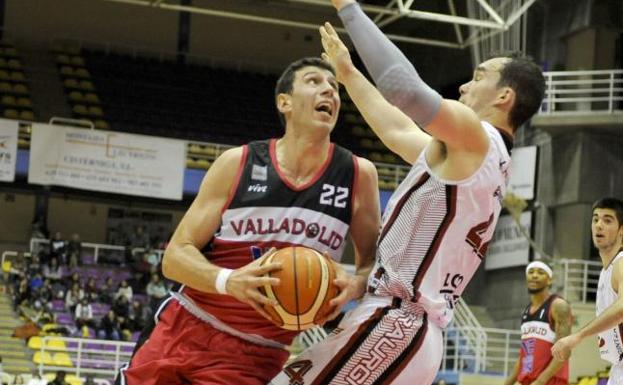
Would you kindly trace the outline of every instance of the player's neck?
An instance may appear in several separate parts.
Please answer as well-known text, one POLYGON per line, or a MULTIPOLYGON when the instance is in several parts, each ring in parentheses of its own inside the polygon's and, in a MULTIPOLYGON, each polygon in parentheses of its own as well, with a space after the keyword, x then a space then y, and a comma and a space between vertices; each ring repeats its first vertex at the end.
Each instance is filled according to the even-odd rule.
POLYGON ((546 288, 541 291, 537 293, 534 294, 530 294, 531 306, 532 309, 535 310, 539 308, 550 296, 551 294, 547 288, 546 288))
POLYGON ((622 250, 623 246, 623 242, 617 242, 606 248, 599 249, 599 254, 601 258, 602 262, 604 268, 608 267, 616 255, 622 250))
POLYGON ((318 139, 299 135, 295 136, 287 134, 277 140, 275 151, 277 160, 280 168, 295 185, 299 185, 304 184, 313 178, 316 174, 323 166, 329 155, 330 142, 328 136, 323 139, 318 139))
POLYGON ((514 137, 514 132, 510 125, 508 121, 508 115, 505 113, 496 109, 490 109, 488 110, 481 111, 478 115, 481 120, 489 123, 500 130, 505 132, 512 137, 514 137))

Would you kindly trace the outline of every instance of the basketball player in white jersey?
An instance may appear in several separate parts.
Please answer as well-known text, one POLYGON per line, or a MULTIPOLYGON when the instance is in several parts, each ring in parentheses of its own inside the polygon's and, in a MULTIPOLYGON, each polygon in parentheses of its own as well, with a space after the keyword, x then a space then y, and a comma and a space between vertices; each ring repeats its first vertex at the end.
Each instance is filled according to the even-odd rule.
POLYGON ((592 213, 592 222, 591 229, 594 246, 598 249, 603 265, 598 284, 596 304, 596 311, 597 317, 578 331, 560 340, 553 346, 552 351, 554 357, 560 360, 568 359, 572 349, 578 345, 584 338, 597 334, 601 358, 612 363, 608 385, 623 385, 623 201, 615 198, 603 198, 594 203, 592 213))
POLYGON ((347 49, 329 24, 321 28, 324 58, 335 66, 338 80, 342 83, 367 122, 387 147, 413 166, 386 206, 377 246, 376 264, 369 278, 368 293, 357 307, 347 314, 329 338, 305 351, 273 380, 273 384, 394 384, 431 385, 439 368, 442 356, 442 330, 451 320, 454 305, 484 257, 501 209, 509 171, 513 132, 538 110, 544 93, 544 79, 539 68, 528 59, 497 57, 479 65, 472 80, 460 87, 460 101, 446 100, 421 80, 413 66, 364 13, 354 0, 332 0, 360 56, 377 85, 378 90, 354 67, 347 49))

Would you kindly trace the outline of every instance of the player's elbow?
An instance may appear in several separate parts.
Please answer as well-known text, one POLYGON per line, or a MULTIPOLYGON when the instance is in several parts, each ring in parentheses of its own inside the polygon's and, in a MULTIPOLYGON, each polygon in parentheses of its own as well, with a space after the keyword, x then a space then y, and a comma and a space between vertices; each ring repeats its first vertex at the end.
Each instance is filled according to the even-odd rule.
POLYGON ((164 252, 162 259, 162 272, 165 277, 170 280, 175 280, 175 256, 174 258, 175 251, 174 251, 177 247, 172 243, 167 246, 164 252))

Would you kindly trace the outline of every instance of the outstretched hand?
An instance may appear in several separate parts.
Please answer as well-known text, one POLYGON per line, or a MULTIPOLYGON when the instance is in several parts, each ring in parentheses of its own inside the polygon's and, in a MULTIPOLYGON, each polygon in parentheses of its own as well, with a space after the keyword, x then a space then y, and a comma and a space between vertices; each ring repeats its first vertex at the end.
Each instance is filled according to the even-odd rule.
POLYGON ((342 8, 348 5, 357 2, 354 0, 330 0, 337 11, 341 10, 342 8))
POLYGON ((558 340, 551 349, 552 354, 555 359, 559 361, 564 361, 568 360, 571 354, 572 349, 578 345, 581 340, 577 334, 572 334, 558 340))
POLYGON ((279 278, 272 278, 264 275, 270 272, 280 270, 282 267, 281 263, 274 262, 262 264, 263 261, 277 250, 272 248, 258 259, 240 268, 233 271, 227 281, 226 287, 227 293, 240 301, 249 305, 266 318, 272 320, 262 307, 265 305, 276 305, 275 301, 270 299, 261 293, 259 288, 268 285, 276 286, 280 284, 279 278))
POLYGON ((335 68, 337 80, 340 81, 351 71, 352 71, 354 66, 348 49, 342 41, 337 33, 331 24, 325 21, 325 24, 319 28, 322 44, 324 51, 321 55, 323 59, 333 66, 335 68))

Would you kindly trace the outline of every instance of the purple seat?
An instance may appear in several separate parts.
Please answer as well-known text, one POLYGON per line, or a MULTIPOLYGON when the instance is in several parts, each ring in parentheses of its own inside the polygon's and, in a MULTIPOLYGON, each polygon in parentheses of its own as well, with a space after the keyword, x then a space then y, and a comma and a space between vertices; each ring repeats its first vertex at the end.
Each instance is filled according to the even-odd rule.
POLYGON ((70 326, 68 325, 74 326, 75 324, 72 315, 68 313, 61 313, 57 314, 57 323, 61 325, 70 326))
POLYGON ((65 305, 64 301, 59 299, 54 299, 56 300, 52 300, 51 305, 52 303, 52 312, 64 312, 65 310, 65 305))
POLYGON ((95 259, 93 255, 84 255, 80 258, 82 259, 82 263, 86 265, 94 265, 95 263, 95 259))

